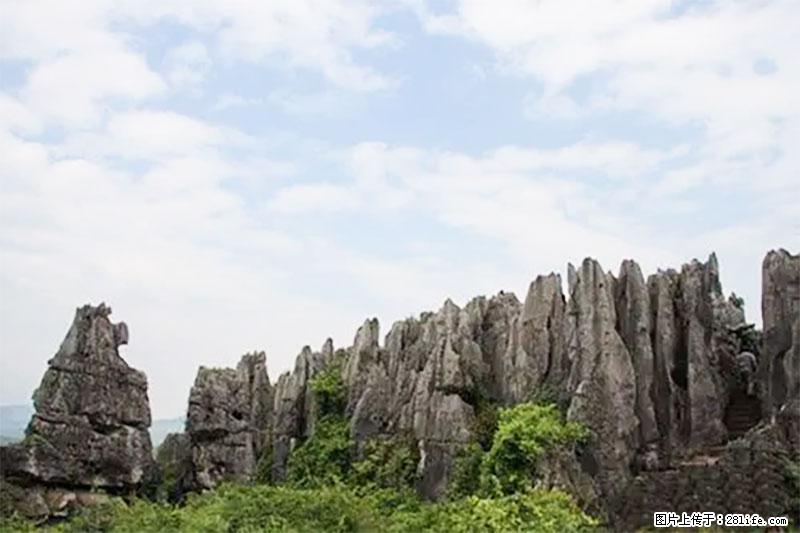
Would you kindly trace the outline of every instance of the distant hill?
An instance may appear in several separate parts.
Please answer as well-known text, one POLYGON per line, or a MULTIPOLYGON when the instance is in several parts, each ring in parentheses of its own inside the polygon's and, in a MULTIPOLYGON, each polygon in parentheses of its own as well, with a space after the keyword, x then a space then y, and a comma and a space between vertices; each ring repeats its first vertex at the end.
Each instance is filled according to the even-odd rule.
POLYGON ((161 444, 168 433, 181 432, 184 430, 185 421, 185 417, 178 417, 179 418, 153 420, 150 429, 151 440, 154 448, 161 444))
POLYGON ((5 405, 0 407, 0 443, 6 444, 24 439, 25 430, 34 412, 32 405, 5 405))
MULTIPOLYGON (((7 444, 19 441, 24 438, 26 428, 34 412, 32 405, 0 405, 0 444, 7 444)), ((151 438, 154 449, 162 442, 168 433, 183 431, 185 418, 181 417, 177 418, 154 420, 150 429, 151 438)))

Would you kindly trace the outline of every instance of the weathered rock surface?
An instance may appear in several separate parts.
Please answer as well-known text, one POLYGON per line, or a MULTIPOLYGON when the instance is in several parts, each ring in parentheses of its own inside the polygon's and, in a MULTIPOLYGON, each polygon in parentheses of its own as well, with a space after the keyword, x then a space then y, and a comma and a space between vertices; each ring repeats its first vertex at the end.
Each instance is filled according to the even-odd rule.
POLYGON ((503 363, 503 399, 511 404, 527 400, 532 392, 542 387, 546 387, 557 396, 563 396, 566 391, 566 380, 569 370, 569 362, 566 351, 566 341, 565 316, 566 302, 562 291, 560 276, 553 274, 546 276, 538 276, 531 284, 521 312, 513 322, 509 350, 500 359, 503 363))
POLYGON ((576 273, 571 289, 567 326, 569 343, 568 352, 572 366, 569 378, 569 389, 572 395, 567 418, 582 423, 592 432, 592 444, 587 454, 602 491, 612 501, 617 499, 627 483, 636 448, 639 423, 635 414, 636 400, 636 379, 630 353, 616 330, 616 313, 611 281, 596 261, 587 258, 576 273))
POLYGON ((779 412, 783 405, 800 396, 800 255, 792 255, 785 250, 769 251, 763 262, 762 269, 763 350, 760 372, 765 393, 764 398, 764 411, 767 416, 772 416, 779 412))
POLYGON ((776 251, 769 251, 762 264, 763 348, 759 371, 761 386, 764 393, 762 397, 763 412, 767 420, 775 419, 789 443, 796 458, 800 460, 800 255, 793 255, 783 249, 776 251))
POLYGON ((191 446, 192 479, 189 485, 198 488, 212 488, 224 480, 244 481, 250 479, 255 473, 258 460, 267 441, 272 417, 272 390, 267 376, 265 354, 261 352, 243 356, 236 369, 200 368, 190 393, 186 430, 191 446))
POLYGON ((724 422, 725 409, 736 382, 736 357, 740 349, 740 342, 735 332, 745 325, 743 311, 723 296, 716 257, 712 254, 706 263, 694 261, 683 266, 680 273, 673 270, 661 271, 649 278, 648 287, 650 296, 654 379, 652 384, 654 408, 662 453, 668 456, 675 450, 687 447, 699 448, 721 444, 729 437, 724 422))
POLYGON ((181 501, 185 493, 193 488, 190 484, 193 479, 192 446, 188 433, 169 433, 156 450, 156 459, 160 469, 162 495, 170 501, 181 501))
POLYGON ((763 517, 791 515, 796 496, 795 489, 786 475, 787 450, 785 442, 774 426, 754 430, 740 440, 733 441, 724 447, 705 449, 675 464, 673 468, 640 473, 628 486, 625 493, 625 505, 613 516, 614 529, 620 531, 637 531, 653 526, 653 513, 667 510, 678 513, 712 512, 723 514, 739 513, 758 514, 763 517))
MULTIPOLYGON (((25 442, 0 448, 0 464, 4 481, 31 489, 32 502, 35 494, 52 494, 58 486, 72 490, 73 496, 64 495, 65 500, 74 501, 78 492, 99 488, 110 492, 127 492, 141 490, 157 477, 148 428, 151 421, 147 393, 147 380, 143 373, 128 366, 119 354, 118 346, 128 341, 128 331, 124 323, 112 324, 109 319, 111 309, 102 304, 96 307, 88 305, 77 309, 74 321, 58 352, 52 359, 39 387, 34 394, 35 413, 29 425, 25 442)), ((50 510, 63 508, 67 503, 47 506, 50 510)), ((33 506, 39 511, 44 512, 45 507, 33 506)))
POLYGON ((651 335, 652 328, 650 310, 650 295, 638 264, 630 260, 624 260, 621 266, 619 276, 615 284, 615 302, 617 314, 617 329, 630 353, 635 376, 636 393, 635 412, 639 421, 638 440, 639 447, 656 442, 659 437, 656 421, 654 405, 654 359, 651 335))
POLYGON ((490 367, 483 360, 480 342, 492 343, 498 334, 497 330, 480 337, 486 331, 481 322, 484 315, 498 300, 475 299, 462 310, 448 300, 438 313, 424 313, 419 319, 412 318, 396 323, 387 336, 384 350, 379 347, 377 341, 377 321, 370 322, 361 328, 350 351, 350 359, 345 372, 347 385, 351 392, 352 426, 353 436, 357 443, 384 434, 411 434, 417 440, 420 454, 420 491, 428 497, 438 497, 445 490, 456 453, 470 440, 475 413, 473 404, 483 392, 478 386, 481 381, 491 388, 490 367), (365 358, 374 363, 354 371, 365 358))
POLYGON ((334 355, 333 341, 328 338, 319 352, 313 352, 307 345, 296 358, 294 372, 281 374, 274 388, 273 410, 272 471, 271 476, 274 481, 281 481, 285 479, 288 456, 300 440, 312 435, 315 419, 314 396, 308 382, 328 366, 334 355))

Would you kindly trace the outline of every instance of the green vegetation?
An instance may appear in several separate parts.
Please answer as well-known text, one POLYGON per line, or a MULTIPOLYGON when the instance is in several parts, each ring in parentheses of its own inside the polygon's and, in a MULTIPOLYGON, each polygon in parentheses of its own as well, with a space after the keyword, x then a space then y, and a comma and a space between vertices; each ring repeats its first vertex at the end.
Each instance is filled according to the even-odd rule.
MULTIPOLYGON (((352 440, 345 416, 346 390, 341 377, 341 365, 335 364, 311 380, 317 418, 313 434, 292 452, 287 465, 287 483, 277 486, 268 483, 270 458, 266 452, 259 464, 258 484, 248 486, 227 484, 202 494, 190 494, 182 505, 134 500, 125 503, 119 497, 99 506, 84 509, 65 522, 38 530, 57 532, 112 531, 118 533, 168 531, 205 532, 300 532, 315 531, 338 532, 369 531, 404 532, 426 531, 448 533, 487 531, 573 532, 590 530, 598 523, 581 511, 570 497, 561 491, 534 490, 537 460, 552 447, 572 444, 583 438, 583 428, 565 421, 555 405, 522 404, 510 409, 498 409, 487 402, 479 409, 476 426, 477 441, 463 450, 453 476, 449 498, 441 503, 423 502, 413 490, 417 482, 418 447, 412 437, 376 438, 361 444, 360 451, 352 440)), ((0 520, 0 531, 32 531, 34 526, 21 520, 0 520)))
POLYGON ((487 452, 476 443, 466 447, 458 457, 449 493, 453 498, 475 495, 486 497, 500 497, 530 490, 535 485, 538 461, 550 450, 560 447, 569 447, 583 441, 588 435, 580 424, 565 421, 562 413, 554 403, 542 404, 524 403, 511 408, 499 410, 497 428, 492 438, 492 443, 487 452))
POLYGON ((494 493, 508 494, 528 488, 535 477, 537 463, 544 453, 556 447, 571 445, 582 440, 587 436, 584 428, 577 423, 563 421, 561 414, 555 405, 522 404, 509 409, 505 409, 500 412, 498 430, 494 437, 493 443, 482 464, 481 477, 484 490, 494 493))
MULTIPOLYGON (((594 522, 581 512, 566 494, 555 491, 529 491, 494 499, 470 497, 439 504, 424 503, 411 495, 389 490, 359 491, 341 485, 311 489, 259 485, 251 487, 224 485, 214 491, 190 496, 184 506, 176 507, 165 504, 136 501, 126 504, 118 500, 84 510, 67 522, 38 530, 65 533, 108 531, 119 533, 170 531, 203 532, 300 532, 319 531, 332 532, 371 531, 404 532, 428 531, 446 533, 486 531, 570 532, 584 531, 593 526, 594 522)), ((34 525, 21 521, 0 522, 1 531, 36 531, 34 525)))
POLYGON ((796 524, 800 523, 800 458, 796 457, 793 459, 787 459, 785 463, 785 478, 790 490, 793 495, 786 513, 796 524))
POLYGON ((352 467, 350 482, 357 487, 372 487, 386 489, 393 489, 401 491, 413 488, 417 480, 417 465, 419 461, 419 453, 414 441, 409 438, 404 439, 396 438, 372 439, 365 443, 362 452, 362 459, 354 463, 352 467))
POLYGON ((351 445, 348 426, 344 420, 334 416, 325 416, 316 422, 313 436, 303 443, 290 455, 287 466, 287 478, 288 482, 298 487, 308 488, 319 487, 344 481, 349 473, 351 461, 351 445))

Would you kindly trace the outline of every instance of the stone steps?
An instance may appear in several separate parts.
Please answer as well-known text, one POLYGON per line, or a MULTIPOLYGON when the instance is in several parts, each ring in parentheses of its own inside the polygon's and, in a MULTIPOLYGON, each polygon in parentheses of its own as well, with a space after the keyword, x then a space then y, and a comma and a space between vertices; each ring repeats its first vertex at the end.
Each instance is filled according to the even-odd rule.
POLYGON ((761 417, 761 407, 758 398, 753 396, 749 396, 743 391, 737 391, 732 396, 726 410, 725 419, 725 424, 729 432, 729 437, 731 440, 739 438, 752 428, 757 425, 761 417))

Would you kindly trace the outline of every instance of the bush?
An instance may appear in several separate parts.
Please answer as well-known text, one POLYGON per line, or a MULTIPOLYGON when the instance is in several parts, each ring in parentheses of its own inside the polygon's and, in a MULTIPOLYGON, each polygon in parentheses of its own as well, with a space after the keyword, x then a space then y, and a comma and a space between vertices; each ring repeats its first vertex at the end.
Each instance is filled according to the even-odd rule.
POLYGON ((470 443, 461 450, 456 458, 454 469, 450 479, 450 484, 448 488, 448 499, 456 499, 480 493, 481 470, 484 458, 486 453, 478 443, 470 443))
POLYGON ((526 403, 500 411, 498 429, 494 437, 492 446, 483 460, 481 471, 481 489, 491 494, 507 494, 528 489, 535 478, 537 462, 544 453, 559 446, 569 446, 585 439, 587 433, 581 424, 564 421, 557 407, 553 404, 539 405, 526 403))
MULTIPOLYGON (((497 498, 481 498, 473 496, 441 504, 424 503, 410 491, 383 489, 359 491, 343 485, 328 486, 316 489, 300 489, 287 486, 238 486, 227 484, 205 493, 191 495, 183 507, 137 501, 127 505, 120 499, 82 511, 67 522, 41 530, 62 533, 106 531, 120 533, 174 531, 223 533, 244 531, 285 532, 345 532, 368 531, 407 532, 427 531, 438 532, 508 531, 565 532, 581 531, 596 525, 595 521, 580 511, 566 493, 555 491, 532 490, 497 498)), ((0 522, 11 531, 33 531, 33 526, 22 520, 0 522)))
POLYGON ((571 446, 583 440, 587 434, 584 428, 577 423, 565 422, 562 414, 555 404, 537 404, 527 403, 499 410, 497 430, 492 437, 491 446, 485 453, 477 442, 464 448, 457 458, 450 490, 451 499, 470 495, 501 496, 532 488, 536 477, 537 462, 546 452, 560 446, 571 446))
POLYGON ((353 464, 350 481, 353 485, 358 486, 386 488, 401 490, 414 487, 417 477, 417 465, 419 461, 419 454, 417 446, 410 438, 378 438, 365 442, 363 452, 363 459, 353 464))
POLYGON ((345 409, 347 400, 347 390, 342 377, 343 361, 341 357, 335 357, 327 366, 324 370, 310 380, 309 385, 315 396, 317 411, 318 416, 342 415, 345 409))
POLYGON ((318 420, 315 426, 313 435, 293 451, 289 457, 287 465, 287 481, 297 487, 320 487, 327 484, 333 484, 343 482, 347 477, 350 471, 352 443, 350 439, 348 424, 342 416, 327 415, 318 420))

